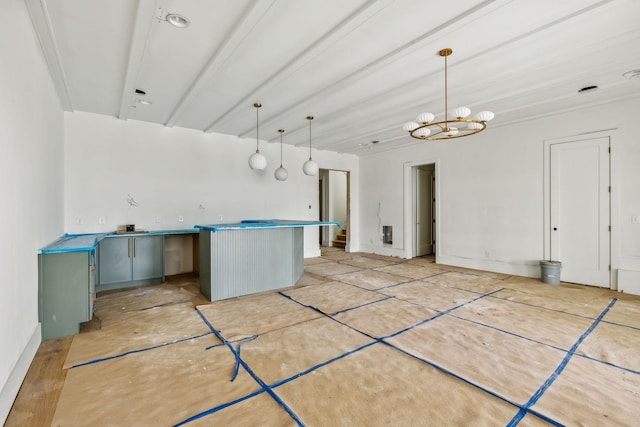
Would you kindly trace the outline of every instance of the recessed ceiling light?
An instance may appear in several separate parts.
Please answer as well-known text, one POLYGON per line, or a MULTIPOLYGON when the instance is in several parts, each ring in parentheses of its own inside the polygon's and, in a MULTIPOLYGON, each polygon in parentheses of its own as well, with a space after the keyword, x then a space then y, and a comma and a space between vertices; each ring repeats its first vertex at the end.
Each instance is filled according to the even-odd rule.
POLYGON ((362 143, 357 143, 357 146, 361 147, 365 147, 369 145, 368 143, 364 143, 360 142, 362 143))
POLYGON ((137 101, 139 104, 146 105, 151 105, 152 103, 151 101, 144 99, 139 98, 137 101))
POLYGON ((374 140, 370 142, 373 144, 376 144, 380 142, 378 140, 374 140))
POLYGON ((640 69, 634 69, 636 70, 631 70, 624 73, 623 74, 622 76, 629 79, 640 79, 640 69))
POLYGON ((166 16, 167 23, 168 22, 172 25, 179 28, 185 28, 189 26, 190 22, 187 18, 183 16, 178 14, 171 13, 166 16))

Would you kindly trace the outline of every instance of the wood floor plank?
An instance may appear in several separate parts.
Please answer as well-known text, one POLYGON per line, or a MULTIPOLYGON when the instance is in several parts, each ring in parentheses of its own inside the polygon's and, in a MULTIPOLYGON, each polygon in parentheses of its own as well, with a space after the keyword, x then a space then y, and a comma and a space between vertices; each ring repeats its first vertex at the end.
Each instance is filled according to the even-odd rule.
POLYGON ((43 341, 39 347, 12 408, 6 421, 5 427, 14 427, 47 426, 51 424, 66 376, 67 371, 62 368, 72 341, 73 335, 65 337, 43 341))

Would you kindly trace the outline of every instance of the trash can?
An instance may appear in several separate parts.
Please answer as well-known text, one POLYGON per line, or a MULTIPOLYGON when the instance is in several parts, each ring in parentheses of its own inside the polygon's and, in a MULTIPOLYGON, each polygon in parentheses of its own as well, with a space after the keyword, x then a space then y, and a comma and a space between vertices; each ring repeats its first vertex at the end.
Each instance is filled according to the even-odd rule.
POLYGON ((541 271, 541 279, 543 283, 552 284, 560 284, 561 261, 545 260, 540 261, 541 271))

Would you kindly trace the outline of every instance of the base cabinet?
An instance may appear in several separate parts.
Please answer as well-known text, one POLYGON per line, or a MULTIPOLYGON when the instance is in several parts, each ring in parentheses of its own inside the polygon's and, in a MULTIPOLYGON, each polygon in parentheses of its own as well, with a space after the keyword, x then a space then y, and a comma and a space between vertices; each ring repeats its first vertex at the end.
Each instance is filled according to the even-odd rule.
POLYGON ((112 236, 104 238, 98 246, 99 270, 98 291, 123 288, 154 283, 161 283, 164 278, 164 253, 163 236, 159 235, 146 236, 142 235, 130 236, 112 236))
POLYGON ((43 340, 79 333, 79 324, 91 320, 93 311, 93 302, 95 294, 95 253, 91 251, 38 254, 39 274, 39 320, 41 324, 43 340))

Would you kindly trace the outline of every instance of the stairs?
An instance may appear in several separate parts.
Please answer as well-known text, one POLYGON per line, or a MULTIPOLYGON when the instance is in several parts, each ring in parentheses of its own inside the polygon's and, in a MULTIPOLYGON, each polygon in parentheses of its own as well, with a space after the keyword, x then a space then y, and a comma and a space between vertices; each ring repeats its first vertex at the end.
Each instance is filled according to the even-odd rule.
POLYGON ((345 229, 341 229, 341 232, 337 235, 336 235, 334 240, 333 241, 332 246, 335 248, 345 249, 345 248, 347 241, 347 230, 345 229))

